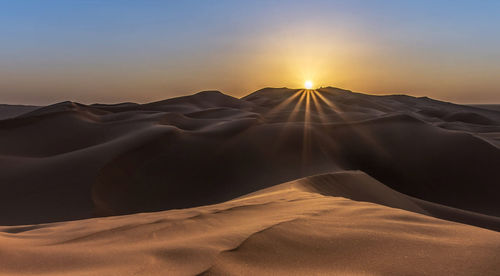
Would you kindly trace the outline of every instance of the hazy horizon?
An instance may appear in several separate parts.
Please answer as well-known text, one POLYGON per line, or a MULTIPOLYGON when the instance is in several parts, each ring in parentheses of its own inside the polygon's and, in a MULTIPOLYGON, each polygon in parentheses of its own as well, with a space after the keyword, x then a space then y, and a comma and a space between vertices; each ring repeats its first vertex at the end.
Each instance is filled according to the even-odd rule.
POLYGON ((70 100, 86 103, 147 102, 208 90, 217 90, 239 98, 264 87, 302 87, 305 80, 312 80, 315 86, 333 86, 358 92, 374 94, 405 94, 461 103, 500 103, 500 33, 499 2, 493 1, 261 1, 243 3, 228 1, 186 1, 181 3, 154 1, 20 1, 12 2, 0 0, 0 103, 41 105, 70 100))
MULTIPOLYGON (((252 91, 250 91, 239 96, 233 94, 219 89, 205 89, 193 91, 187 91, 184 93, 180 92, 180 93, 163 97, 153 98, 144 100, 139 100, 121 99, 113 101, 92 101, 92 99, 85 101, 80 101, 75 99, 69 98, 43 103, 4 102, 0 102, 1 105, 23 106, 21 105, 30 106, 40 106, 56 104, 67 101, 90 105, 91 104, 115 104, 126 103, 128 102, 142 104, 165 100, 167 99, 180 97, 193 95, 202 92, 213 91, 217 91, 236 98, 242 98, 263 89, 279 89, 283 88, 293 90, 305 89, 302 87, 263 87, 252 91)), ((357 91, 341 87, 327 86, 313 88, 316 90, 323 88, 335 88, 356 93, 379 96, 396 95, 406 95, 416 97, 429 97, 433 99, 445 102, 449 102, 467 105, 500 105, 500 101, 496 102, 476 102, 464 103, 432 97, 425 95, 416 95, 404 92, 382 93, 384 92, 376 93, 372 93, 364 91, 357 91)))

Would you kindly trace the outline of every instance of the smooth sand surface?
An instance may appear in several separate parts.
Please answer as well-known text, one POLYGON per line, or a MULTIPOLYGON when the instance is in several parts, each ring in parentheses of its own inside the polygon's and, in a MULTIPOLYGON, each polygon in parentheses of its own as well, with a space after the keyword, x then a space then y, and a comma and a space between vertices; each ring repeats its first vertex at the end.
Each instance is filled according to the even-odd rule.
POLYGON ((38 106, 20 105, 12 105, 0 104, 0 120, 10 119, 35 110, 39 108, 38 106))
POLYGON ((213 91, 146 104, 86 105, 70 102, 64 102, 35 110, 11 119, 0 121, 0 225, 15 225, 41 223, 192 207, 218 203, 287 181, 321 173, 346 170, 361 170, 397 191, 423 200, 493 216, 500 216, 498 201, 500 172, 500 112, 404 95, 372 96, 334 88, 326 88, 315 91, 267 88, 238 99, 213 91))
MULTIPOLYGON (((377 182, 361 172, 344 172, 299 180, 269 188, 225 203, 196 208, 29 226, 0 227, 0 275, 193 275, 203 273, 209 275, 463 275, 499 275, 500 233, 468 225, 446 221, 404 210, 381 205, 325 195, 336 193, 349 185, 341 180, 357 181, 358 185, 377 186, 377 182), (314 191, 321 187, 321 194, 314 191)), ((373 190, 375 198, 387 192, 394 203, 410 209, 419 207, 398 198, 383 186, 373 190)), ((362 192, 366 197, 370 192, 362 192)))
POLYGON ((239 99, 214 91, 205 91, 193 95, 144 104, 126 103, 111 105, 64 102, 31 110, 0 109, 8 118, 0 122, 0 273, 7 275, 25 274, 68 275, 188 275, 202 273, 224 275, 300 274, 401 275, 500 275, 500 203, 500 110, 478 106, 468 106, 403 95, 373 96, 330 87, 316 90, 266 88, 239 99))

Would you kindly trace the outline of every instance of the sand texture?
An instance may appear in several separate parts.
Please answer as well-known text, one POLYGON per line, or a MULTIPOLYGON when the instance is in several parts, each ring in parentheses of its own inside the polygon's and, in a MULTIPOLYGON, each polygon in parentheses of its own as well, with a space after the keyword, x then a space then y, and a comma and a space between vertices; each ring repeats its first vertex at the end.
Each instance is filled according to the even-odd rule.
POLYGON ((295 90, 283 88, 266 88, 239 99, 214 91, 205 91, 193 95, 144 104, 126 103, 111 105, 64 102, 44 107, 0 106, 0 180, 0 274, 7 275, 342 275, 500 275, 500 110, 489 106, 468 106, 403 95, 373 96, 330 87, 316 90, 295 90))

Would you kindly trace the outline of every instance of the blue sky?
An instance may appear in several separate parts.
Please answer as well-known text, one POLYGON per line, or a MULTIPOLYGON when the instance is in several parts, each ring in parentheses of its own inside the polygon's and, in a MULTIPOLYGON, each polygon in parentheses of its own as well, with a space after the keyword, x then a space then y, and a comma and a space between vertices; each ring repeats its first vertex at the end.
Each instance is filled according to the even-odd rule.
POLYGON ((300 87, 307 78, 318 85, 330 85, 370 93, 404 93, 460 102, 486 103, 500 102, 500 15, 500 1, 126 1, 78 1, 0 1, 0 102, 45 104, 63 100, 74 100, 84 102, 151 101, 208 89, 216 89, 239 97, 265 86, 300 87))

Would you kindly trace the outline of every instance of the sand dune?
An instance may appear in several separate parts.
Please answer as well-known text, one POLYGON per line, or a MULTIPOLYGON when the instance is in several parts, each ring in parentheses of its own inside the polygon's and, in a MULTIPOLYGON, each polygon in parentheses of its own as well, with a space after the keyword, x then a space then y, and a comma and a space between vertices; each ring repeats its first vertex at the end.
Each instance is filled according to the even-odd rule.
MULTIPOLYGON (((313 176, 274 186, 255 193, 255 195, 262 193, 267 193, 274 190, 289 189, 294 189, 321 194, 326 196, 341 197, 357 201, 369 202, 390 207, 409 211, 447 220, 454 221, 486 228, 500 232, 500 218, 462 210, 426 201, 411 197, 393 190, 370 176, 360 171, 330 173, 313 176)), ((250 193, 247 197, 254 195, 250 193)))
POLYGON ((500 156, 498 141, 500 112, 407 96, 372 96, 327 87, 314 93, 285 89, 263 89, 239 100, 215 91, 202 92, 194 95, 147 104, 88 105, 66 102, 42 108, 13 119, 0 121, 0 224, 27 224, 142 212, 191 207, 220 202, 293 179, 325 172, 353 169, 364 171, 395 190, 417 198, 498 217, 500 213, 497 202, 500 156), (488 119, 488 125, 473 124, 459 121, 449 122, 453 118, 463 120, 469 113, 488 119), (428 110, 440 111, 432 117, 428 110), (487 126, 487 132, 477 132, 487 126))
POLYGON ((275 186, 225 203, 197 208, 30 226, 0 227, 0 273, 7 275, 35 274, 40 275, 167 275, 191 275, 203 273, 209 275, 343 274, 356 275, 472 275, 495 275, 499 267, 496 257, 500 252, 500 233, 463 224, 454 223, 407 211, 330 195, 341 193, 346 196, 369 198, 391 198, 386 203, 419 211, 419 207, 400 194, 390 190, 361 172, 343 172, 312 177, 275 186), (354 184, 370 188, 366 191, 359 191, 354 184))
POLYGON ((193 95, 144 104, 126 103, 111 105, 64 102, 36 109, 0 110, 0 141, 0 226, 0 270, 1 274, 94 274, 98 275, 163 274, 368 274, 494 275, 500 268, 494 257, 500 254, 500 206, 498 202, 500 171, 500 111, 490 107, 461 105, 403 95, 373 96, 335 88, 304 90, 266 88, 239 99, 214 91, 205 91, 193 95))
POLYGON ((0 104, 0 120, 3 120, 16 117, 21 115, 32 111, 39 108, 38 106, 18 105, 10 105, 0 104))

